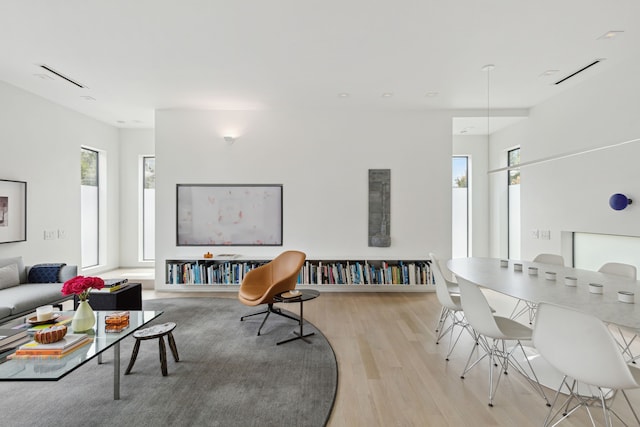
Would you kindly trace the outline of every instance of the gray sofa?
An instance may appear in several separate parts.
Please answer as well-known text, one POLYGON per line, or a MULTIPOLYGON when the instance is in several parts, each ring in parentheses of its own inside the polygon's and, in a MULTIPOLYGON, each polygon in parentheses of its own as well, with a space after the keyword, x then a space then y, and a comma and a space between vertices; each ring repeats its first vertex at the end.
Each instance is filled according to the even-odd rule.
POLYGON ((57 283, 28 283, 29 272, 31 267, 24 264, 22 257, 13 257, 11 258, 0 258, 0 323, 34 312, 37 307, 50 304, 56 305, 73 298, 73 295, 66 296, 61 293, 63 283, 77 275, 77 265, 65 265, 60 268, 57 283), (14 277, 17 269, 17 279, 14 277))

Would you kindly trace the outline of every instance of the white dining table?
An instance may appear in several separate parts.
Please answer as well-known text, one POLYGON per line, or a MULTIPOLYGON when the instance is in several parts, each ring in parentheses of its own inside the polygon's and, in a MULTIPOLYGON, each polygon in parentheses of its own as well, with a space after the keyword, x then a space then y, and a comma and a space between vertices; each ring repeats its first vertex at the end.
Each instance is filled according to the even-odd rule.
POLYGON ((624 327, 640 334, 640 282, 620 276, 593 271, 540 263, 515 260, 509 260, 506 267, 501 266, 501 259, 472 257, 452 259, 446 263, 452 273, 482 287, 513 297, 533 303, 548 302, 572 308, 581 311, 591 313, 607 323, 624 327), (636 293, 636 303, 619 302, 618 297, 619 291, 636 293), (603 294, 591 293, 588 285, 592 283, 603 285, 603 294), (573 277, 577 279, 577 285, 573 287, 565 285, 565 277, 573 277), (537 276, 528 273, 528 267, 537 267, 538 271, 537 276), (556 272, 555 280, 546 279, 546 272, 556 272), (522 271, 515 271, 515 264, 522 264, 522 271))

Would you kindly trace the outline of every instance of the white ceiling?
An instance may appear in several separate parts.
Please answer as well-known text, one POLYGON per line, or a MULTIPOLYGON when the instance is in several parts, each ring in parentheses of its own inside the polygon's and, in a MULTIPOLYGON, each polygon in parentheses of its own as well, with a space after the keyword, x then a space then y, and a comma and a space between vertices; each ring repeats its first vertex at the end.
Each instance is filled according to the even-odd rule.
POLYGON ((54 0, 0 0, 0 79, 59 104, 120 128, 153 127, 155 109, 366 109, 385 110, 476 109, 475 116, 489 105, 497 109, 526 109, 605 70, 639 58, 640 34, 640 0, 446 0, 54 0), (603 62, 560 85, 551 84, 597 59, 606 58, 603 62), (43 63, 87 87, 83 90, 39 68, 43 63), (609 30, 625 31, 613 39, 599 39, 609 30), (490 74, 480 69, 487 64, 496 64, 490 74), (558 70, 553 76, 543 75, 546 70, 558 70))

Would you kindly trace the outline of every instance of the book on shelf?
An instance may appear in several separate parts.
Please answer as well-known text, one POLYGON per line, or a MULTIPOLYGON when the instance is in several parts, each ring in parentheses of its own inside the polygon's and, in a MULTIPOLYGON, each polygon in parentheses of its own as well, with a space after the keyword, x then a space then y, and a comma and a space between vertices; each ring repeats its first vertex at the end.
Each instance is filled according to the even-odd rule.
POLYGON ((92 338, 86 334, 67 334, 62 340, 52 343, 45 344, 39 343, 34 340, 20 346, 12 357, 45 356, 57 356, 62 357, 92 341, 92 338))
POLYGON ((26 337, 27 335, 27 330, 21 329, 8 329, 0 328, 0 349, 26 337))

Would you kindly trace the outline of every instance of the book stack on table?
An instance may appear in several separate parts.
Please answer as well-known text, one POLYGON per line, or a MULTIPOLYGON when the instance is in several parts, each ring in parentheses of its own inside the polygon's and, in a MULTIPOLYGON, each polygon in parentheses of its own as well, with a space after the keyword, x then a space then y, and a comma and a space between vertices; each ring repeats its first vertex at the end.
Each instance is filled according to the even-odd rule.
POLYGON ((52 343, 45 344, 39 343, 34 340, 20 346, 14 354, 7 356, 11 359, 33 359, 62 358, 79 348, 94 341, 88 334, 67 334, 62 340, 52 343))
POLYGON ((27 330, 23 329, 0 329, 0 353, 7 351, 12 350, 23 343, 28 337, 27 330))
POLYGON ((128 286, 128 279, 124 278, 125 279, 104 279, 104 288, 97 290, 93 290, 90 292, 114 292, 118 290, 122 289, 128 286))

